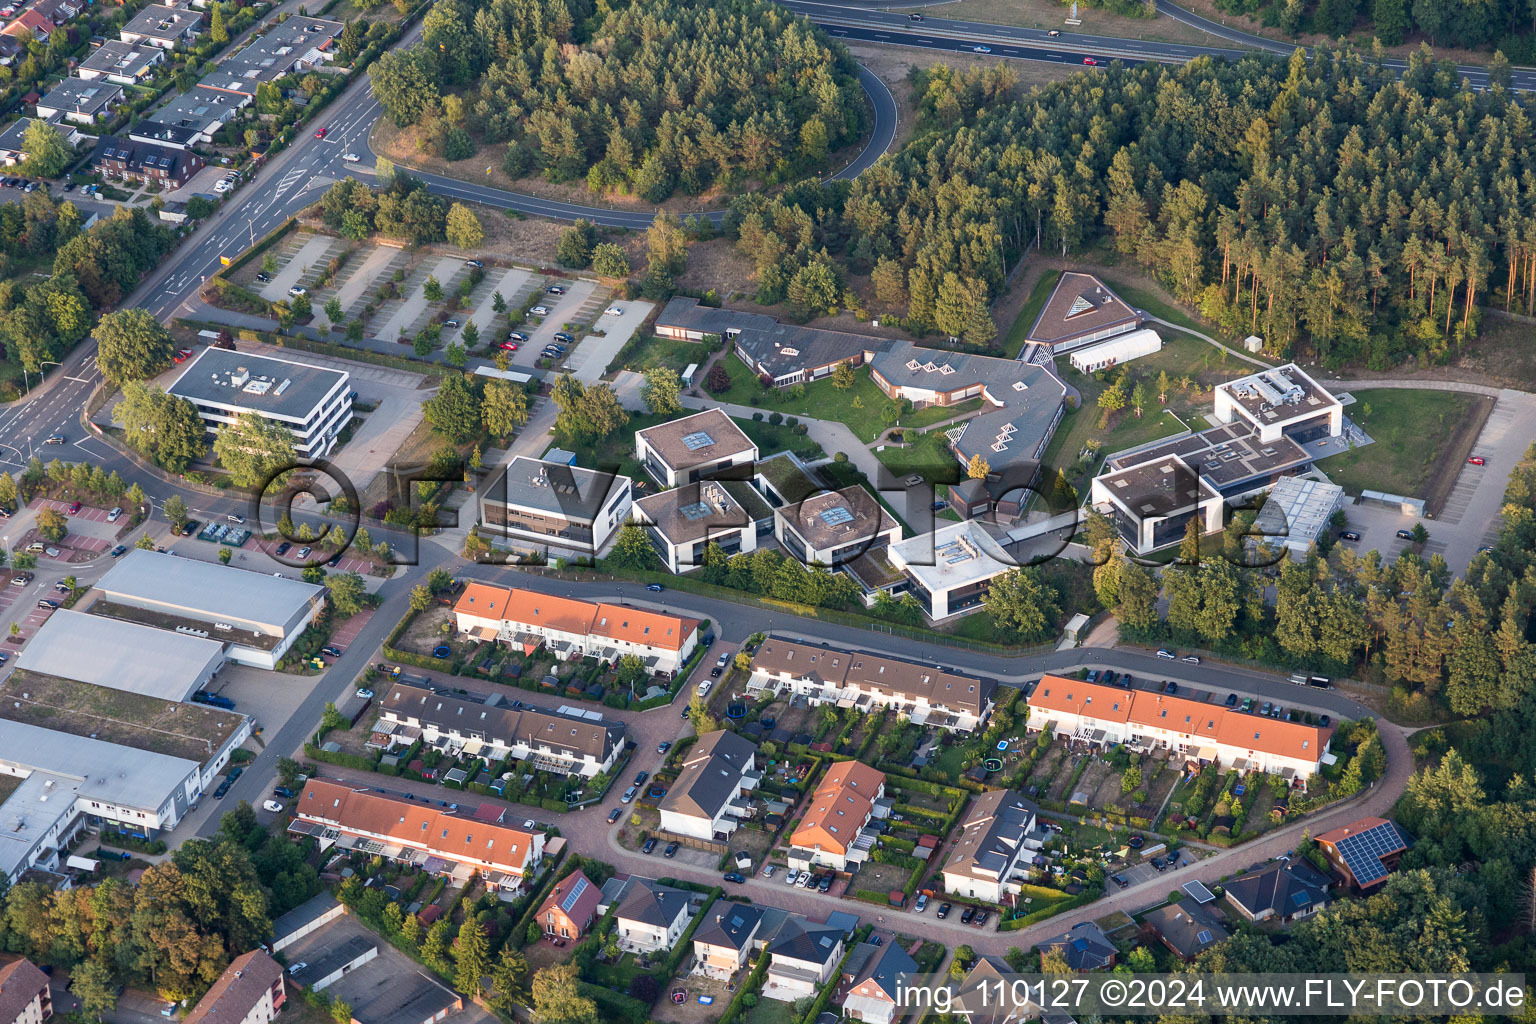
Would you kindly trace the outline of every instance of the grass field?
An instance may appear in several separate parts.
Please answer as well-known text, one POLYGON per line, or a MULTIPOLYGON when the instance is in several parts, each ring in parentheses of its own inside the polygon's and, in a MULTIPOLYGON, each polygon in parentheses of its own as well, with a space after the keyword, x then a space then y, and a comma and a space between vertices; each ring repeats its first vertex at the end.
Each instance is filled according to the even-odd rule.
POLYGON ((907 413, 891 425, 881 414, 892 401, 874 383, 867 368, 856 370, 854 386, 846 391, 836 389, 830 377, 804 385, 804 397, 792 398, 786 389, 765 389, 740 357, 733 353, 724 361, 731 378, 731 388, 713 397, 718 401, 749 406, 787 415, 836 420, 845 423, 860 440, 874 441, 888 426, 895 425, 920 428, 979 409, 981 403, 979 399, 948 407, 931 407, 907 413))
MULTIPOLYGON (((701 365, 714 351, 698 342, 652 336, 644 341, 626 363, 634 366, 641 372, 654 367, 665 367, 680 373, 690 364, 697 363, 701 365)), ((698 376, 697 383, 702 384, 702 375, 698 376)))
POLYGON ((1431 474, 1443 458, 1457 423, 1469 414, 1477 398, 1462 393, 1397 389, 1353 390, 1357 402, 1347 410, 1350 417, 1375 439, 1374 444, 1325 459, 1317 466, 1351 495, 1370 488, 1396 494, 1419 495, 1429 489, 1431 474))

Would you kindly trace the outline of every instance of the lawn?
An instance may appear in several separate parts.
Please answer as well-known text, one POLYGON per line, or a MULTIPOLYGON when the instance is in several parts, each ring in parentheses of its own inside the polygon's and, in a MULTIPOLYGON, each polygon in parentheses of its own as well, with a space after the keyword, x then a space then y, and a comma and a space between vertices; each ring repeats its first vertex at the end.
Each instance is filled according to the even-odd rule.
POLYGON ((1029 332, 1044 306, 1063 271, 1053 269, 1045 272, 1036 284, 1012 325, 1004 345, 1005 354, 1016 358, 1022 350, 1029 332))
POLYGON ((804 385, 804 396, 793 398, 789 389, 765 389, 738 355, 733 353, 724 361, 732 382, 727 391, 712 396, 719 401, 779 412, 783 414, 841 421, 861 440, 874 440, 890 425, 920 428, 980 409, 981 401, 977 399, 955 406, 936 406, 910 412, 891 424, 881 414, 892 402, 873 381, 867 368, 856 370, 854 387, 845 391, 837 389, 830 376, 804 385))
MULTIPOLYGON (((689 365, 696 363, 702 366, 714 350, 700 342, 651 336, 641 342, 633 351, 626 353, 622 363, 625 367, 641 372, 654 367, 665 367, 680 373, 689 365)), ((696 382, 702 384, 703 376, 700 372, 696 382)))
POLYGON ((936 431, 920 436, 906 448, 887 444, 876 452, 877 457, 899 478, 916 473, 932 479, 943 479, 941 474, 956 471, 960 468, 949 447, 944 431, 936 431))
POLYGON ((745 1024, 795 1024, 794 1004, 770 998, 760 998, 757 1004, 744 1017, 745 1024))
POLYGON ((1477 399, 1473 395, 1425 390, 1381 389, 1353 391, 1357 403, 1348 409, 1349 416, 1371 435, 1376 443, 1325 459, 1319 465, 1331 479, 1352 495, 1368 488, 1403 495, 1419 495, 1427 491, 1431 473, 1444 457, 1446 446, 1452 441, 1456 424, 1469 414, 1477 399))

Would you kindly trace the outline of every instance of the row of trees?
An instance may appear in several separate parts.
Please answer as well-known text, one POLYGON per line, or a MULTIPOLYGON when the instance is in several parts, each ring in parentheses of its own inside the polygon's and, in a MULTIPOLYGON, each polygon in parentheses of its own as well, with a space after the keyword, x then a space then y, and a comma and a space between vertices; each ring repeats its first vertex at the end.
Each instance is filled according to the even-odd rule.
POLYGON ((1258 333, 1272 351, 1285 355, 1308 343, 1328 366, 1359 361, 1383 369, 1408 356, 1441 360, 1477 332, 1480 301, 1529 312, 1536 307, 1536 176, 1531 118, 1520 100, 1499 82, 1483 93, 1462 88, 1454 67, 1420 50, 1402 73, 1355 53, 1319 49, 1311 60, 1299 52, 1288 62, 1258 55, 1240 61, 1118 67, 1039 88, 1014 103, 1000 100, 1007 82, 935 72, 923 80, 925 100, 950 120, 851 182, 806 183, 768 199, 738 198, 725 224, 755 263, 760 298, 777 299, 802 272, 839 263, 872 275, 877 306, 904 311, 914 325, 981 339, 989 334, 981 312, 1000 289, 1007 271, 1031 243, 1066 256, 1104 231, 1115 245, 1233 334, 1258 333))
POLYGON ((679 188, 690 194, 819 171, 831 151, 860 137, 867 119, 852 57, 806 20, 777 6, 730 0, 687 5, 668 0, 642 5, 594 5, 588 0, 440 0, 423 19, 423 38, 415 48, 385 52, 371 72, 375 95, 398 126, 423 125, 450 161, 475 155, 478 141, 507 144, 503 164, 514 178, 538 170, 556 182, 584 179, 593 192, 621 191, 659 203, 679 188))
POLYGON ((415 245, 446 241, 461 248, 471 249, 483 241, 483 229, 472 210, 462 204, 450 203, 428 191, 421 180, 391 170, 387 186, 372 188, 350 177, 337 182, 322 197, 319 206, 320 216, 327 226, 348 238, 362 241, 374 232, 415 245))
POLYGON ((1216 6, 1230 12, 1255 16, 1293 36, 1314 31, 1334 38, 1356 34, 1356 29, 1388 46, 1399 45, 1413 32, 1421 33, 1432 45, 1443 44, 1474 48, 1499 45, 1520 63, 1526 62, 1533 43, 1533 24, 1536 14, 1523 0, 1497 0, 1491 4, 1464 0, 1217 0, 1216 6))

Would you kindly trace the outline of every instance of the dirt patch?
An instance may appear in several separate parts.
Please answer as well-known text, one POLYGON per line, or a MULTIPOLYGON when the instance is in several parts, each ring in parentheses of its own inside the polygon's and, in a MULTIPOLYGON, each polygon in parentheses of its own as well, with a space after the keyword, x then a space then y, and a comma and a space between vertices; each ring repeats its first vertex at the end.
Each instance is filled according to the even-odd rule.
POLYGON ((1062 763, 1053 777, 1048 792, 1048 796, 1050 800, 1064 803, 1070 795, 1068 789, 1076 772, 1077 767, 1083 757, 1088 756, 1083 754, 1077 754, 1062 763))
POLYGON ((453 621, 453 613, 451 607, 433 604, 419 614, 395 644, 396 649, 428 655, 434 647, 444 642, 445 635, 442 631, 442 625, 453 621))
POLYGON ((690 976, 679 979, 664 986, 665 990, 650 1010, 650 1019, 671 1024, 705 1024, 719 1019, 722 1007, 729 1002, 734 990, 734 985, 729 988, 726 983, 699 976, 690 976), (675 1004, 670 997, 672 990, 680 987, 685 992, 685 1002, 675 1004), (713 996, 713 1004, 702 1004, 697 1001, 700 995, 713 996))
POLYGON ((485 233, 485 240, 476 250, 481 256, 500 257, 520 263, 532 263, 541 268, 554 266, 556 262, 556 248, 560 234, 570 226, 563 222, 524 216, 511 217, 504 210, 469 203, 479 218, 485 233))
POLYGON ((869 861, 859 866, 848 887, 848 891, 866 890, 879 893, 885 893, 893 890, 904 889, 910 877, 910 871, 894 865, 877 863, 869 861))
POLYGON ((1041 793, 1047 792, 1066 756, 1066 746, 1054 742, 1036 763, 1025 787, 1032 785, 1037 787, 1041 793))

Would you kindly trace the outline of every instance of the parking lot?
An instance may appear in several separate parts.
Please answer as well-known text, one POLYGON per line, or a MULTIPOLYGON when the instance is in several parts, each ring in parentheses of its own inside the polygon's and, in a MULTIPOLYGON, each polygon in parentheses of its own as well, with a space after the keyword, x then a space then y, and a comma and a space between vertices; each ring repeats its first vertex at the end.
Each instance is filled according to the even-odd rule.
POLYGON ((374 609, 365 609, 353 615, 334 630, 330 643, 344 652, 360 633, 374 613, 374 609))
POLYGON ((297 285, 309 286, 325 268, 329 261, 346 249, 345 240, 325 236, 296 233, 272 250, 278 266, 270 281, 257 284, 260 296, 271 302, 289 299, 289 289, 297 285))
POLYGON ((73 514, 69 510, 72 503, 51 499, 43 499, 38 502, 39 507, 51 508, 64 514, 70 519, 80 521, 108 523, 111 510, 82 505, 79 511, 73 514))
POLYGON ((654 309, 654 303, 639 300, 616 302, 610 299, 602 308, 617 308, 622 312, 615 316, 599 310, 594 327, 604 333, 582 337, 574 350, 567 354, 566 365, 575 377, 585 383, 594 383, 601 379, 609 365, 654 309))

